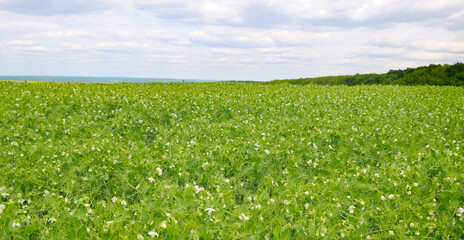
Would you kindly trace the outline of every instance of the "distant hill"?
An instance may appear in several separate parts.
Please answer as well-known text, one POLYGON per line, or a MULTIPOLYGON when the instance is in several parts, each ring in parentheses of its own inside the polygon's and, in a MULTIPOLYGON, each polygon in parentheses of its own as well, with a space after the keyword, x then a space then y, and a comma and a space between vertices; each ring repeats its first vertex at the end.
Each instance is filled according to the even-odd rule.
POLYGON ((125 82, 140 83, 161 82, 165 83, 174 82, 209 82, 222 81, 220 80, 215 80, 193 79, 185 79, 163 78, 146 78, 124 77, 98 77, 76 76, 21 76, 3 75, 5 76, 0 75, 0 80, 33 81, 42 81, 65 82, 88 82, 111 83, 118 83, 125 82))
POLYGON ((368 85, 372 84, 395 85, 439 85, 464 86, 464 63, 457 63, 453 65, 444 64, 446 65, 429 64, 431 65, 415 68, 408 68, 404 70, 390 70, 389 72, 381 74, 359 74, 353 75, 333 76, 281 80, 268 81, 267 84, 277 84, 284 83, 305 85, 306 84, 333 85, 368 85))

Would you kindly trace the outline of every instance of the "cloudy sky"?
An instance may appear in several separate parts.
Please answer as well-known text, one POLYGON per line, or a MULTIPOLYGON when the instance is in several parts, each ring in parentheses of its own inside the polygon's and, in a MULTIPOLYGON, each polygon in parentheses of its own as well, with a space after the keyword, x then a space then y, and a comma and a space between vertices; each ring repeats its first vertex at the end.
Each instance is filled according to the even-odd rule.
POLYGON ((394 69, 427 65, 431 63, 450 64, 464 61, 464 0, 238 0, 0 0, 0 75, 114 76, 235 80, 265 80, 359 73, 379 73, 394 69))

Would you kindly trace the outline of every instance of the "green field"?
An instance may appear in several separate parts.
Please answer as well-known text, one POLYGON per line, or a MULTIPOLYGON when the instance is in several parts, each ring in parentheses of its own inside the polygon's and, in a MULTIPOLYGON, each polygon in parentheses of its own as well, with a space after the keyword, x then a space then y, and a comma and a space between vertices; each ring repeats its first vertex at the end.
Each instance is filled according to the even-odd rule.
POLYGON ((17 83, 42 83, 46 81, 42 81, 26 80, 6 80, 0 79, 0 83, 8 82, 17 83))
POLYGON ((177 239, 340 239, 401 239, 405 238, 430 239, 459 239, 464 237, 464 88, 427 86, 335 86, 278 84, 274 85, 236 83, 108 84, 58 83, 26 84, 0 81, 0 239, 177 239))

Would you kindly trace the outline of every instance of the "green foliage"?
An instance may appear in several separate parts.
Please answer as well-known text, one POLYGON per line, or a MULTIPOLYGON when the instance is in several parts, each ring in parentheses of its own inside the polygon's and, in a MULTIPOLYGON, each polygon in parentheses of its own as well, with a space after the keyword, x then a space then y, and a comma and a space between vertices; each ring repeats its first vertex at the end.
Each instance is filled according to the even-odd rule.
POLYGON ((410 68, 403 70, 391 70, 387 73, 383 74, 358 74, 351 76, 333 76, 313 78, 305 78, 285 80, 274 80, 265 84, 274 84, 285 83, 303 85, 308 84, 331 85, 369 85, 373 84, 392 85, 431 85, 464 86, 464 63, 457 63, 453 65, 434 65, 432 64, 427 67, 410 68))
MULTIPOLYGON (((16 82, 0 82, 0 235, 2 239, 226 239, 337 239, 344 236, 349 239, 371 238, 376 239, 416 238, 421 239, 459 239, 463 237, 464 191, 464 151, 464 89, 456 87, 416 86, 299 86, 287 84, 269 85, 236 83, 116 84, 54 83, 28 84, 16 82)), ((461 70, 453 67, 446 70, 458 77, 461 70)), ((366 81, 378 81, 374 75, 366 77, 366 81)), ((391 75, 408 75, 403 72, 392 72, 391 75)))

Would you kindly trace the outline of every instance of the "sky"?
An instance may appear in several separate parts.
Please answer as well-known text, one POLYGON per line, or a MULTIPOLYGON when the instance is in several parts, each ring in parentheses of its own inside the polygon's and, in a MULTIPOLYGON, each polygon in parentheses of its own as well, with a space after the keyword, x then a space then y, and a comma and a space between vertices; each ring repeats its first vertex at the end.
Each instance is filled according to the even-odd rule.
POLYGON ((401 69, 432 64, 452 64, 464 61, 464 0, 237 0, 0 0, 0 75, 102 76, 229 80, 266 80, 364 73, 382 73, 392 69, 401 69))

